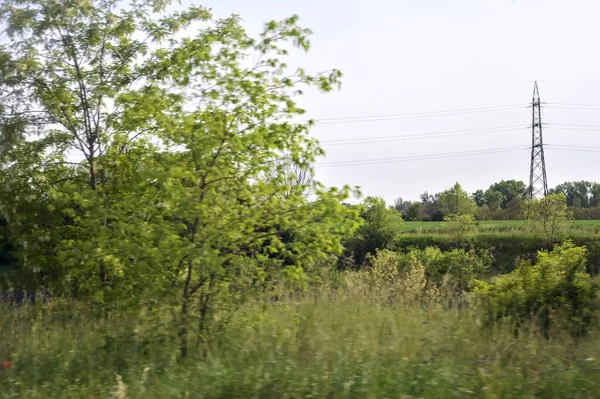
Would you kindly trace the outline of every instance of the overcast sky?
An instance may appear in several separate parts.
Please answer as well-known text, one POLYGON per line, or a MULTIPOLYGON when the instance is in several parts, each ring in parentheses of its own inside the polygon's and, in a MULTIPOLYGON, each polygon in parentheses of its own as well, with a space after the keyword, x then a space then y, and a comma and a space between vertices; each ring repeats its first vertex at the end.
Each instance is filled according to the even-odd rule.
MULTIPOLYGON (((532 97, 533 80, 538 80, 542 101, 549 104, 543 111, 543 122, 549 123, 544 133, 549 186, 569 180, 600 180, 600 152, 553 150, 552 145, 576 145, 600 148, 600 131, 557 129, 551 125, 600 125, 600 55, 598 51, 600 3, 596 0, 319 0, 205 0, 202 4, 212 9, 216 17, 237 13, 243 18, 249 31, 258 32, 264 22, 299 14, 301 25, 313 30, 311 52, 291 60, 312 72, 338 67, 344 74, 342 90, 327 94, 310 93, 299 101, 312 119, 340 118, 428 112, 514 105, 520 106, 506 110, 404 118, 364 122, 318 124, 312 132, 322 143, 328 154, 319 164, 328 162, 374 160, 503 148, 525 147, 531 143, 531 110, 525 107, 532 97), (481 132, 468 135, 397 141, 374 139, 371 143, 355 145, 331 145, 330 140, 409 135, 507 127, 518 126, 511 130, 481 132), (597 104, 596 109, 558 108, 559 103, 597 104)), ((415 200, 423 191, 438 192, 458 181, 470 192, 502 179, 518 179, 528 182, 530 155, 526 148, 517 151, 439 159, 379 162, 356 166, 317 167, 317 177, 326 184, 360 186, 364 195, 382 196, 390 203, 398 196, 415 200)))

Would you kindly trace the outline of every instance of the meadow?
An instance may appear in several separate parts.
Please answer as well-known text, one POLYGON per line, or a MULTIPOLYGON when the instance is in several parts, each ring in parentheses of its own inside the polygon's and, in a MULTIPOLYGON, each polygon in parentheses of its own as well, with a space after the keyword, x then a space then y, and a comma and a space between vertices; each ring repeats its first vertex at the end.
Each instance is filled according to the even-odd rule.
POLYGON ((276 303, 255 303, 242 309, 221 336, 203 348, 196 348, 187 359, 178 359, 176 339, 164 327, 168 313, 144 313, 97 318, 84 311, 75 312, 67 308, 3 310, 0 315, 3 328, 0 349, 4 367, 0 372, 0 397, 5 398, 183 398, 423 398, 597 398, 597 382, 600 377, 600 337, 594 330, 582 343, 559 333, 548 341, 534 331, 515 336, 507 324, 484 329, 476 311, 445 310, 441 307, 389 302, 385 296, 371 295, 367 297, 347 288, 276 303))
MULTIPOLYGON (((475 228, 477 232, 527 232, 531 230, 528 224, 525 220, 506 220, 504 221, 479 221, 475 222, 475 228)), ((448 231, 448 224, 441 221, 428 222, 420 221, 409 221, 403 223, 403 231, 406 233, 443 233, 448 231)), ((568 231, 578 233, 589 233, 596 234, 600 233, 600 220, 575 220, 568 223, 568 231)))

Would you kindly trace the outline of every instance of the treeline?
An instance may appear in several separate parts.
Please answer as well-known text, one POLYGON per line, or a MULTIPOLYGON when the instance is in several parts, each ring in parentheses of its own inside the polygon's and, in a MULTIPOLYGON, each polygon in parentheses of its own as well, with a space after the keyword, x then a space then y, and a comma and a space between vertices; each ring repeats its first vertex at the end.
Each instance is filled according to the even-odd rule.
MULTIPOLYGON (((428 192, 421 194, 418 201, 408 201, 400 197, 395 200, 393 208, 402 214, 402 218, 407 221, 442 221, 448 214, 463 213, 470 213, 478 220, 517 220, 522 219, 521 205, 527 196, 527 187, 524 182, 516 180, 503 180, 491 185, 486 190, 480 189, 469 195, 458 183, 451 188, 440 193, 432 194, 428 192), (457 208, 462 208, 465 212, 457 212, 457 208)), ((549 194, 556 194, 561 193, 565 195, 567 204, 573 217, 579 220, 593 220, 600 219, 600 183, 585 181, 575 181, 560 184, 550 190, 549 194)))

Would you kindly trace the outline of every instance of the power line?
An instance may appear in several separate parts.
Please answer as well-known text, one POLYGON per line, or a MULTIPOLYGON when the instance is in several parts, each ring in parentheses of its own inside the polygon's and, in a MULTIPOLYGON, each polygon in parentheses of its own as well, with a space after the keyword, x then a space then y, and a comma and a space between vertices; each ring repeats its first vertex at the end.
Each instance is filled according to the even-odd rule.
POLYGON ((372 165, 373 164, 389 163, 413 161, 428 160, 475 155, 479 155, 514 151, 521 150, 528 150, 529 147, 520 146, 516 147, 512 147, 485 149, 469 151, 448 153, 428 154, 413 156, 401 157, 379 158, 372 159, 343 161, 320 163, 315 165, 322 168, 327 167, 350 166, 372 165))
MULTIPOLYGON (((526 106, 523 104, 515 104, 509 105, 491 107, 469 108, 450 110, 435 111, 408 113, 388 114, 359 116, 328 118, 315 118, 313 119, 316 124, 328 124, 351 123, 355 123, 385 120, 400 119, 407 119, 414 118, 458 115, 474 113, 491 112, 522 109, 526 106)), ((307 120, 298 122, 309 122, 307 120)))
MULTIPOLYGON (((500 127, 450 131, 424 133, 416 134, 395 135, 353 138, 325 140, 320 140, 319 143, 327 147, 347 145, 383 143, 401 141, 423 140, 440 138, 475 135, 502 132, 517 131, 527 127, 520 125, 513 125, 500 127)), ((542 124, 547 128, 559 130, 600 132, 600 126, 588 125, 549 124, 542 124)))
POLYGON ((578 107, 572 106, 574 107, 568 106, 567 106, 547 105, 546 104, 543 108, 555 109, 570 110, 577 110, 596 111, 600 111, 600 107, 578 107))
MULTIPOLYGON (((551 123, 553 124, 549 124, 549 126, 553 127, 557 126, 569 128, 571 127, 580 128, 600 128, 600 125, 587 125, 567 124, 559 124, 551 123)), ((547 126, 547 124, 543 124, 546 126, 547 126)))
POLYGON ((320 143, 326 146, 352 145, 357 144, 383 143, 387 142, 404 141, 430 139, 482 134, 489 133, 513 131, 524 128, 524 126, 517 125, 515 126, 511 126, 483 129, 461 130, 456 131, 436 132, 417 134, 397 135, 369 137, 345 139, 328 140, 320 141, 320 143))
POLYGON ((573 103, 550 103, 551 105, 566 106, 575 106, 592 107, 600 107, 600 104, 591 104, 573 103))
POLYGON ((551 144, 553 145, 548 145, 548 148, 561 149, 572 149, 574 150, 579 149, 583 149, 593 151, 600 151, 600 147, 582 146, 573 145, 561 144, 551 144))

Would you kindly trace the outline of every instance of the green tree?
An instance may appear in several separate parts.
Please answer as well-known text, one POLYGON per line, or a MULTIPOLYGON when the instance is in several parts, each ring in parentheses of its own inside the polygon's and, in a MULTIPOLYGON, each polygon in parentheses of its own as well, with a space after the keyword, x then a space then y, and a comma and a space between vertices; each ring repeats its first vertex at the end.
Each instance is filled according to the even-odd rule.
POLYGON ((475 203, 465 190, 464 191, 458 182, 453 187, 442 192, 437 201, 442 212, 446 215, 451 215, 474 214, 476 210, 476 206, 475 203))
POLYGON ((339 71, 310 75, 301 69, 289 73, 283 60, 292 44, 304 51, 309 49, 308 30, 299 27, 295 16, 280 22, 270 21, 257 38, 248 37, 237 16, 214 21, 207 9, 193 6, 182 12, 167 13, 170 1, 138 1, 129 6, 113 0, 62 1, 16 0, 2 3, 0 19, 11 36, 11 45, 0 49, 0 81, 2 134, 0 211, 7 213, 7 226, 19 247, 17 254, 21 267, 58 293, 93 298, 96 303, 139 305, 145 299, 156 298, 180 308, 179 332, 182 356, 186 356, 192 319, 201 343, 250 295, 277 276, 298 282, 304 280, 304 271, 342 252, 341 240, 358 226, 358 212, 340 203, 352 192, 348 186, 340 190, 310 182, 313 195, 309 202, 303 190, 290 189, 288 168, 275 166, 285 153, 291 167, 306 171, 322 151, 308 135, 310 124, 295 124, 289 120, 303 112, 292 99, 301 86, 315 86, 326 92, 339 85, 339 71), (193 34, 178 39, 185 28, 193 34))
POLYGON ((483 190, 477 190, 472 194, 472 198, 475 203, 478 207, 481 207, 486 204, 485 193, 483 190))
POLYGON ((491 189, 487 189, 484 195, 486 205, 492 210, 496 210, 499 208, 506 206, 507 201, 506 201, 506 196, 502 192, 493 190, 491 189))
POLYGON ((504 209, 509 202, 515 198, 523 198, 527 191, 527 187, 524 182, 515 180, 500 180, 502 181, 493 184, 489 187, 488 191, 493 191, 501 193, 503 195, 503 199, 500 206, 504 209))
POLYGON ((586 181, 578 181, 574 182, 566 182, 558 185, 554 188, 550 190, 550 193, 563 193, 566 197, 567 205, 570 206, 582 208, 589 208, 594 206, 598 206, 598 198, 597 194, 599 190, 599 185, 597 183, 586 181))
POLYGON ((444 217, 444 222, 449 225, 449 230, 451 234, 456 241, 461 242, 465 241, 472 237, 472 233, 474 232, 474 223, 475 219, 473 215, 468 213, 464 214, 451 214, 444 217))
POLYGON ((535 228, 543 232, 547 238, 549 246, 559 241, 568 221, 571 217, 567 207, 566 198, 564 194, 551 194, 541 199, 528 200, 523 206, 526 219, 533 224, 535 228))
POLYGON ((383 199, 374 197, 367 197, 363 203, 363 212, 360 214, 364 221, 357 231, 353 247, 355 251, 355 256, 358 263, 363 262, 366 258, 367 254, 374 254, 377 249, 390 249, 398 236, 402 231, 403 220, 401 215, 395 209, 391 209, 387 207, 383 199))

